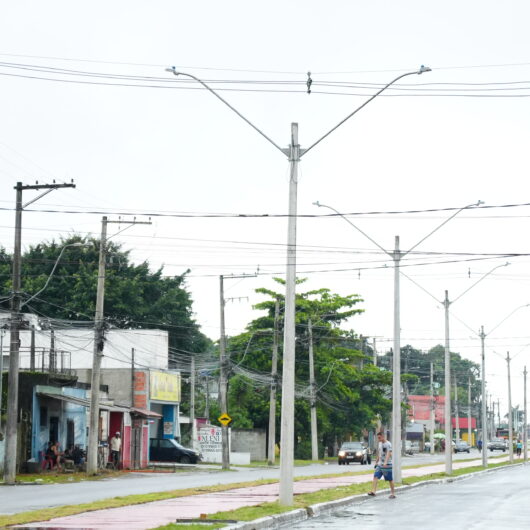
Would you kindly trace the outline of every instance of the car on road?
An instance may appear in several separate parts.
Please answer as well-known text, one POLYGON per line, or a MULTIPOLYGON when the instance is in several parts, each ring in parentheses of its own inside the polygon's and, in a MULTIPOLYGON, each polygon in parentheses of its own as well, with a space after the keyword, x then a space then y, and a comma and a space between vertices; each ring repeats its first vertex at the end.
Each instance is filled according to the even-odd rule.
POLYGON ((201 454, 197 451, 184 447, 175 440, 173 439, 167 439, 151 438, 149 446, 149 460, 157 462, 170 462, 186 464, 197 464, 201 459, 201 454))
POLYGON ((365 444, 361 442, 344 442, 341 447, 338 454, 338 465, 348 465, 352 462, 359 462, 361 465, 366 464, 371 464, 371 452, 365 444))
POLYGON ((405 454, 412 456, 414 454, 416 454, 420 452, 419 442, 415 441, 406 440, 405 445, 405 454))
POLYGON ((465 441, 459 441, 455 443, 454 450, 453 448, 454 452, 455 453, 463 452, 470 453, 470 448, 469 444, 465 441))
POLYGON ((506 440, 502 438, 493 438, 492 440, 488 442, 487 447, 490 451, 501 450, 505 452, 508 448, 506 440))

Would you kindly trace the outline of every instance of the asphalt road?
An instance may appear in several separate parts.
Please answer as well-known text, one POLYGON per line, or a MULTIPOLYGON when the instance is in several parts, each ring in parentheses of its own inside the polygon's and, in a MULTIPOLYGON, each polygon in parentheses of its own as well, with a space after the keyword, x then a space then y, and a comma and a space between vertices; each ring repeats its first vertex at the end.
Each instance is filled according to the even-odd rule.
POLYGON ((432 530, 475 530, 528 529, 530 525, 530 504, 527 499, 530 488, 528 484, 528 466, 509 469, 502 469, 474 479, 472 478, 451 483, 425 486, 398 493, 395 500, 388 499, 388 491, 381 492, 376 498, 368 498, 364 501, 332 515, 314 519, 291 527, 307 530, 384 529, 398 529, 425 528, 432 530))
MULTIPOLYGON (((279 478, 279 468, 241 468, 231 471, 204 469, 199 467, 186 472, 168 473, 129 473, 119 478, 64 484, 0 486, 0 514, 10 514, 56 506, 81 504, 112 497, 165 491, 177 489, 202 487, 212 485, 251 481, 255 480, 279 478)), ((315 464, 295 468, 295 476, 309 476, 330 473, 343 473, 361 470, 372 470, 374 466, 361 466, 357 463, 345 467, 331 462, 330 464, 315 464)), ((412 465, 443 462, 443 455, 420 454, 404 458, 403 465, 412 465)), ((478 457, 478 451, 470 454, 455 455, 457 459, 474 457, 478 457)))

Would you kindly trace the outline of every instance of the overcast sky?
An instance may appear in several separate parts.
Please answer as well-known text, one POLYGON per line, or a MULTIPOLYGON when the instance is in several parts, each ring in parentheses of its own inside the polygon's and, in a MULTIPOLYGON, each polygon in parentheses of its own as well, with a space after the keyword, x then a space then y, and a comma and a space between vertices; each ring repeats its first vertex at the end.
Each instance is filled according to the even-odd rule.
MULTIPOLYGON (((99 234, 102 211, 115 220, 118 213, 173 213, 283 214, 287 213, 288 159, 198 84, 180 81, 164 69, 171 65, 209 81, 233 105, 282 147, 289 143, 291 122, 299 123, 301 145, 307 147, 358 106, 382 84, 425 63, 434 70, 421 76, 410 76, 370 104, 302 159, 299 187, 299 214, 324 214, 312 204, 316 199, 345 213, 421 210, 460 207, 483 200, 487 206, 529 203, 528 169, 530 73, 529 6, 526 1, 288 1, 250 2, 30 1, 21 0, 4 5, 0 22, 0 208, 0 244, 12 250, 14 183, 74 179, 78 188, 53 192, 32 207, 57 211, 24 213, 23 247, 70 233, 99 234), (313 82, 311 95, 304 90, 308 70, 313 82)), ((529 206, 464 211, 408 256, 404 272, 441 301, 446 289, 453 300, 495 266, 510 261, 512 265, 498 269, 452 305, 451 349, 479 363, 480 343, 475 332, 483 324, 487 333, 518 306, 530 303, 528 257, 505 258, 501 254, 528 253, 529 206)), ((273 285, 272 278, 285 270, 286 218, 214 218, 153 217, 153 226, 135 226, 117 237, 138 261, 147 260, 170 276, 191 269, 188 282, 197 319, 206 334, 215 339, 219 333, 218 275, 260 272, 259 278, 226 281, 226 297, 244 297, 227 305, 227 332, 234 335, 256 316, 254 288, 273 285)), ((393 262, 341 218, 299 218, 299 276, 308 278, 307 288, 327 287, 342 294, 359 293, 365 313, 348 323, 358 333, 377 338, 381 351, 391 347, 393 319, 393 262)), ((516 357, 513 362, 514 404, 522 404, 522 370, 530 355, 529 307, 518 311, 487 338, 487 377, 495 398, 506 403, 506 350, 516 357)), ((402 343, 425 349, 443 342, 444 325, 442 305, 402 277, 402 343)), ((382 246, 390 251, 398 234, 403 250, 412 247, 453 212, 437 212, 422 214, 380 214, 348 217, 382 246)))

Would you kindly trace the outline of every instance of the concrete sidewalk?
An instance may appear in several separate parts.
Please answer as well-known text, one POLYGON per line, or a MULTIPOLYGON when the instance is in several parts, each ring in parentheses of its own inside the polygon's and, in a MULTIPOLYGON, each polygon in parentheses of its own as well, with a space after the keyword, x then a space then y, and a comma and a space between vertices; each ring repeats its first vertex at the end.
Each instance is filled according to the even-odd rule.
MULTIPOLYGON (((278 497, 279 484, 272 484, 224 491, 217 493, 209 493, 110 509, 87 512, 81 514, 53 519, 45 522, 22 525, 20 528, 77 529, 106 529, 110 528, 149 529, 173 523, 178 518, 199 518, 201 514, 209 514, 276 501, 278 497)), ((322 490, 368 482, 372 480, 372 473, 353 476, 337 476, 329 478, 301 480, 294 483, 294 494, 310 493, 322 490)), ((404 478, 443 472, 445 468, 443 463, 419 468, 405 469, 401 472, 404 478)), ((481 459, 465 462, 453 462, 453 469, 478 466, 482 464, 481 459)), ((508 457, 496 459, 496 463, 506 461, 508 457)))

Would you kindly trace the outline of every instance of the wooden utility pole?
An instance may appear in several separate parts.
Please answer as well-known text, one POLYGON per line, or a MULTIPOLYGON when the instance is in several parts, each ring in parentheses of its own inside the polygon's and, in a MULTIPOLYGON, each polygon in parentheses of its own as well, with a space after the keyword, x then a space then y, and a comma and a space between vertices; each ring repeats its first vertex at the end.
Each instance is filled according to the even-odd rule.
POLYGON ((5 450, 4 483, 11 485, 15 484, 15 480, 17 468, 17 446, 19 371, 20 337, 19 332, 21 325, 22 316, 20 312, 22 303, 21 280, 21 264, 22 260, 21 251, 22 221, 22 213, 25 208, 53 190, 60 188, 75 188, 75 183, 59 184, 55 183, 47 184, 24 185, 18 181, 16 185, 15 231, 12 276, 12 287, 10 333, 10 347, 7 402, 7 417, 5 450), (44 190, 40 195, 25 204, 22 203, 22 195, 24 190, 44 190))
POLYGON ((107 228, 108 224, 152 224, 151 221, 126 221, 122 220, 114 221, 108 220, 105 215, 102 219, 102 225, 99 254, 98 277, 97 285, 96 306, 94 322, 94 339, 93 358, 91 380, 91 390, 89 414, 89 434, 87 452, 87 475, 93 475, 97 474, 99 431, 99 402, 101 371, 101 365, 103 356, 104 342, 104 304, 107 248, 107 228))
POLYGON ((278 377, 277 369, 278 357, 279 335, 279 302, 277 299, 275 303, 274 325, 272 355, 271 378, 270 400, 269 415, 268 444, 268 465, 274 465, 275 461, 276 429, 276 400, 278 377))
POLYGON ((195 359, 195 353, 192 353, 191 356, 190 379, 190 411, 191 433, 191 447, 195 449, 197 446, 196 422, 195 413, 195 385, 196 381, 195 376, 196 376, 195 359))

